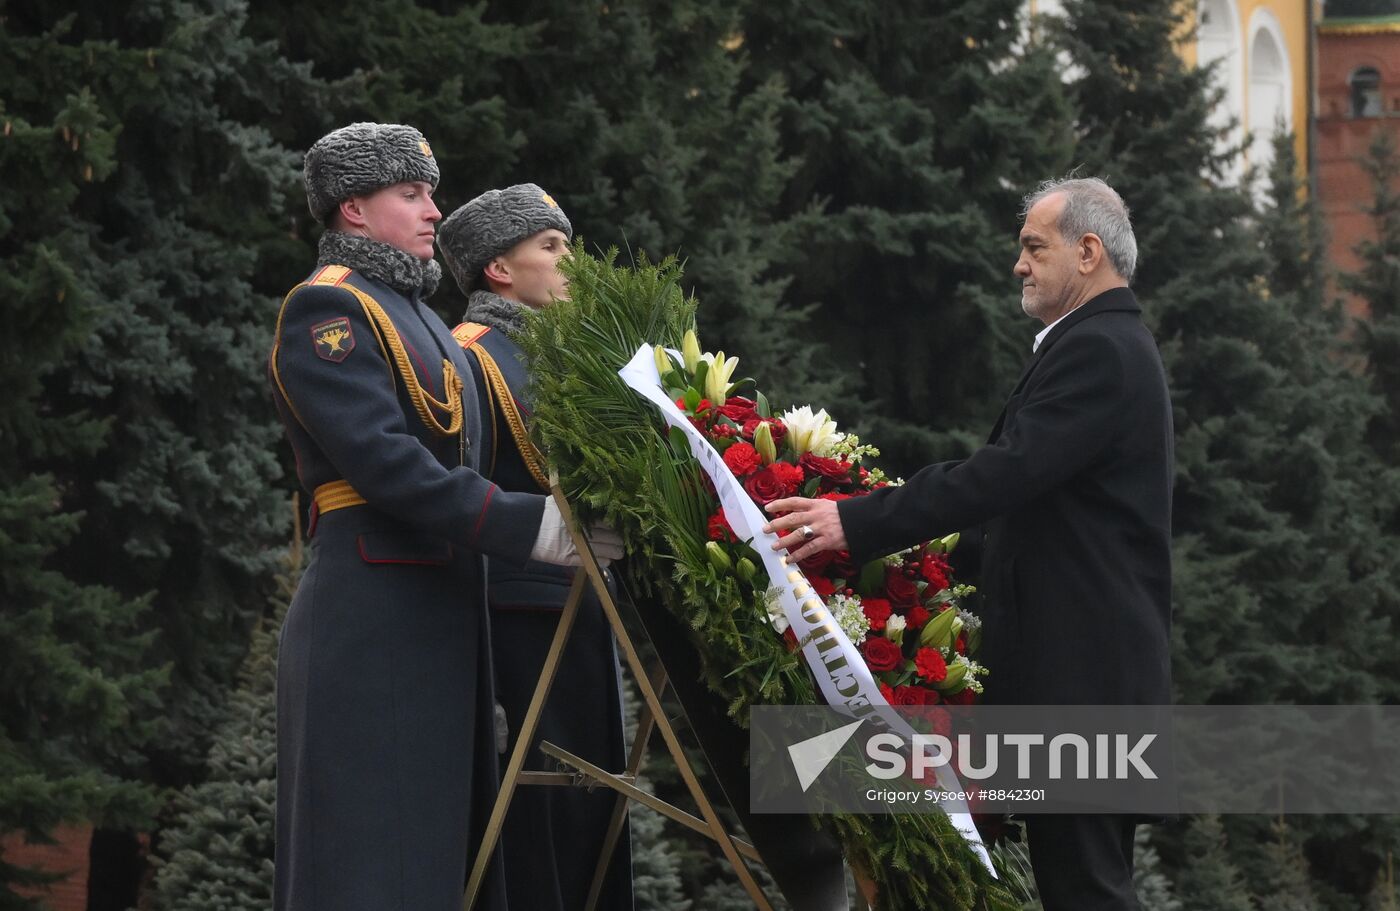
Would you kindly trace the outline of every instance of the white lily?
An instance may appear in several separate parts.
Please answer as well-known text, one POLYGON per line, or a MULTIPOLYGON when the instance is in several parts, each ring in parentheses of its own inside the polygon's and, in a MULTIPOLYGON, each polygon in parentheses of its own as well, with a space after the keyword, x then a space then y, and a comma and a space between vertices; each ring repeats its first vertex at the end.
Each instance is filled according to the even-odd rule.
POLYGON ((780 597, 780 589, 772 588, 767 593, 766 607, 769 621, 777 633, 781 635, 790 627, 780 597))
POLYGON ((720 351, 716 354, 705 353, 702 356, 709 365, 705 382, 705 396, 715 408, 725 405, 727 392, 737 367, 738 357, 726 358, 724 352, 720 351))
POLYGON ((834 446, 844 438, 844 434, 838 433, 836 423, 823 408, 814 414, 809 404, 798 408, 792 408, 780 417, 788 430, 788 441, 798 456, 809 451, 818 456, 828 456, 834 446))

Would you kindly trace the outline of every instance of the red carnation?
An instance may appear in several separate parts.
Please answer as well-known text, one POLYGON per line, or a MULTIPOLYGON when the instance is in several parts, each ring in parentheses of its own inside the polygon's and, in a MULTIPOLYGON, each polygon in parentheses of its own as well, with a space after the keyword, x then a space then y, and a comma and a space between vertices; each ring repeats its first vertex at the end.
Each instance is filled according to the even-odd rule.
POLYGON ((947 675, 947 665, 940 652, 934 648, 922 647, 916 651, 914 658, 916 667, 916 673, 919 678, 935 683, 943 681, 947 675))
POLYGON ((757 450, 750 444, 745 442, 737 442, 726 449, 723 455, 723 460, 736 477, 742 477, 756 470, 761 464, 761 457, 757 450))
POLYGON ((893 604, 900 607, 911 608, 918 603, 919 593, 916 583, 912 580, 904 576, 902 568, 898 567, 887 567, 885 582, 886 593, 893 604))
POLYGON ((718 409, 720 414, 741 425, 750 420, 757 419, 758 415, 755 409, 755 404, 752 400, 738 396, 727 397, 725 404, 718 409))
POLYGON ((877 681, 880 693, 887 703, 894 704, 895 695, 893 689, 883 681, 877 681))
POLYGON ((817 575, 807 577, 813 589, 824 599, 831 597, 835 592, 835 585, 828 577, 817 575))
POLYGON ((871 629, 877 631, 883 630, 892 612, 890 602, 884 599, 874 598, 863 598, 862 603, 862 609, 869 621, 871 629))
POLYGON ((940 554, 925 554, 920 564, 920 572, 924 579, 929 582, 934 592, 940 591, 948 587, 949 581, 947 576, 948 564, 946 558, 940 554))
POLYGON ((728 522, 722 508, 714 513, 709 519, 707 533, 708 538, 713 541, 729 543, 736 543, 739 539, 728 522))
POLYGON ((815 499, 827 500, 837 502, 852 498, 853 494, 831 491, 825 493, 819 494, 815 499))
POLYGON ((903 659, 902 651, 898 645, 889 639, 879 636, 873 636, 866 639, 861 646, 861 651, 870 670, 876 673, 893 670, 903 659))
POLYGON ((908 609, 906 615, 907 629, 916 630, 922 628, 928 621, 931 617, 930 612, 920 604, 908 609))
POLYGON ((834 459, 817 456, 809 451, 801 456, 798 463, 801 467, 812 475, 840 481, 849 479, 850 464, 845 462, 834 459))
POLYGON ((965 633, 960 632, 958 635, 954 645, 955 650, 958 654, 967 655, 967 641, 965 633))

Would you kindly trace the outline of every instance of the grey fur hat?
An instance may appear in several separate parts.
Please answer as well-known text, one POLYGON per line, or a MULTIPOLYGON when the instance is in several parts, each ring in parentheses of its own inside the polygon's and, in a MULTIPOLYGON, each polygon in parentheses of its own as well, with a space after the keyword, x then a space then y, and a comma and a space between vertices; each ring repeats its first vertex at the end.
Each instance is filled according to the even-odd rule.
POLYGON ((483 268, 495 257, 507 251, 521 241, 541 231, 552 228, 560 230, 572 241, 573 233, 570 221, 552 197, 535 183, 525 183, 497 190, 489 190, 458 208, 439 224, 437 241, 447 263, 463 293, 470 294, 475 288, 483 268))
POLYGON ((431 150, 422 133, 407 125, 360 122, 337 129, 318 140, 307 152, 304 161, 304 182, 310 212, 322 223, 343 200, 401 182, 422 181, 437 187, 440 172, 431 150))

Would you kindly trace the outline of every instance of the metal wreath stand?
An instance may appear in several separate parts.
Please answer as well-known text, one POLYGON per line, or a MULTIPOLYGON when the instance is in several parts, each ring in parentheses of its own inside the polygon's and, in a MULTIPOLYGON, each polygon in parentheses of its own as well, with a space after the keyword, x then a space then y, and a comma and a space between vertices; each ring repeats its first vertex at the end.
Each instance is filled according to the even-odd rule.
POLYGON ((772 911, 772 907, 743 859, 764 863, 753 845, 731 835, 724 827, 688 759, 659 699, 667 684, 666 670, 660 663, 648 674, 603 578, 602 571, 559 484, 557 473, 550 471, 551 491, 581 559, 583 572, 576 573, 531 700, 512 751, 481 844, 474 859, 464 897, 463 911, 473 911, 517 786, 606 786, 618 793, 585 906, 586 911, 595 910, 614 850, 628 819, 629 801, 637 801, 716 842, 759 911, 772 911), (524 764, 568 641, 587 585, 591 583, 644 700, 625 770, 617 774, 603 769, 547 741, 540 743, 540 750, 574 772, 524 771, 524 764), (653 728, 659 729, 668 750, 702 816, 697 817, 638 788, 636 782, 653 728))

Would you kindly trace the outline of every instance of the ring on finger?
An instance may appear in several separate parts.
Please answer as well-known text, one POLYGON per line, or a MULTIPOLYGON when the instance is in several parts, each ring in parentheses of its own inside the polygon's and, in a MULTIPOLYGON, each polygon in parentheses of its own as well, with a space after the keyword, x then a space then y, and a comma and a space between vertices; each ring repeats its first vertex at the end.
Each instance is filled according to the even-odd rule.
POLYGON ((814 529, 809 525, 803 525, 800 530, 804 540, 811 540, 815 535, 814 529))

